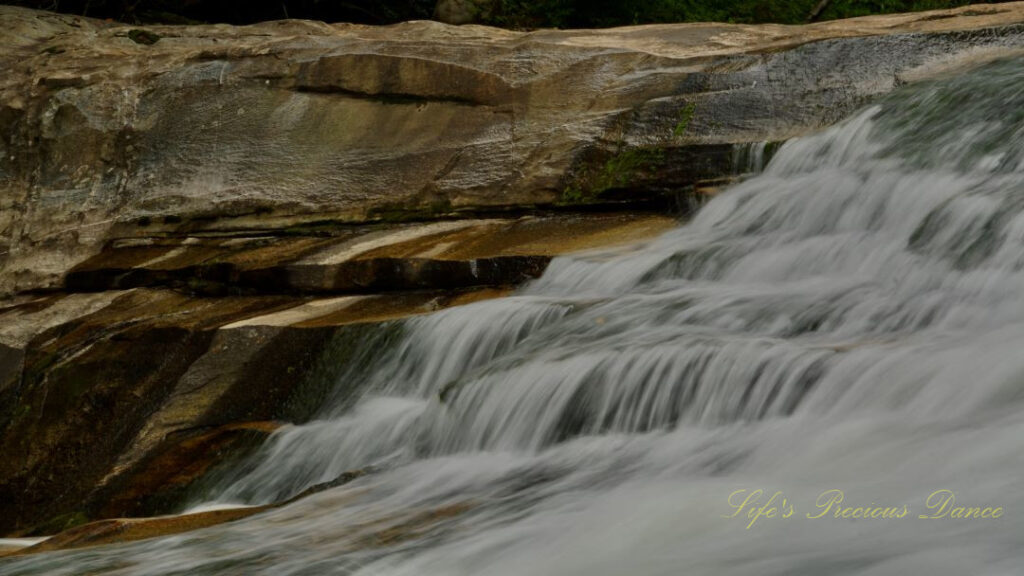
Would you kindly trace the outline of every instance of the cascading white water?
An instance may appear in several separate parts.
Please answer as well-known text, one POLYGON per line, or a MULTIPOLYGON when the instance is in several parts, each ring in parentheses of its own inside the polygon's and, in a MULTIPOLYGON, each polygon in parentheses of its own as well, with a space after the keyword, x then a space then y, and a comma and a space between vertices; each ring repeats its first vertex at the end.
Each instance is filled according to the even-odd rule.
POLYGON ((329 403, 316 421, 283 429, 211 495, 216 502, 277 502, 347 471, 369 467, 376 471, 353 482, 245 521, 154 541, 0 563, 8 574, 432 574, 743 575, 1022 574, 1024 566, 1024 60, 991 64, 975 72, 902 90, 830 130, 783 145, 765 172, 715 197, 689 224, 643 246, 556 259, 543 277, 511 298, 472 304, 403 322, 400 341, 339 377, 360 383, 360 396, 329 403), (908 508, 906 518, 810 518, 820 493, 842 489, 845 506, 908 508), (923 519, 929 494, 942 489, 955 493, 957 505, 1003 508, 997 519, 923 519), (745 508, 737 518, 729 495, 780 491, 794 515, 759 518, 750 528, 745 508), (358 535, 367 525, 399 527, 411 536, 370 545, 358 535), (423 527, 408 519, 419 510, 459 510, 423 527))

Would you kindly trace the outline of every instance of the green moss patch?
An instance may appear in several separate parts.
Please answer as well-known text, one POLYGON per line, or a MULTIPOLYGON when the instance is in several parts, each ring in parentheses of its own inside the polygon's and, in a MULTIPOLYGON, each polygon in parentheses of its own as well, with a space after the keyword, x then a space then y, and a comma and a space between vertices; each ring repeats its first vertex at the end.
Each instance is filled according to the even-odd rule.
POLYGON ((675 138, 679 138, 683 136, 692 120, 696 110, 696 103, 689 103, 679 111, 679 119, 673 130, 673 135, 675 138))
POLYGON ((646 147, 629 147, 621 150, 600 163, 585 163, 583 167, 576 170, 576 176, 571 183, 566 186, 562 193, 561 202, 565 204, 575 204, 588 203, 597 199, 608 190, 628 188, 637 180, 661 168, 665 162, 665 152, 662 148, 646 147))

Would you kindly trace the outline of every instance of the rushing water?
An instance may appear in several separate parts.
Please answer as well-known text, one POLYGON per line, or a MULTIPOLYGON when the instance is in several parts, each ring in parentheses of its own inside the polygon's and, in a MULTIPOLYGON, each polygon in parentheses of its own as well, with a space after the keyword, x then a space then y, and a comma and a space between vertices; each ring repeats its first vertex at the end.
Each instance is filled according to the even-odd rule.
POLYGON ((829 130, 783 145, 764 173, 729 189, 704 207, 691 223, 640 247, 557 259, 543 277, 513 297, 459 307, 387 327, 365 343, 339 377, 339 386, 359 395, 330 401, 316 421, 283 429, 209 495, 215 504, 276 502, 353 469, 373 471, 350 483, 246 520, 182 535, 119 546, 37 556, 0 565, 3 574, 533 575, 1007 575, 1024 573, 1024 60, 991 64, 969 74, 904 89, 829 130), (842 489, 846 506, 907 510, 903 518, 815 518, 820 493, 842 489), (923 518, 929 494, 941 489, 954 492, 957 505, 1002 508, 1000 518, 923 518), (732 507, 752 490, 781 491, 778 515, 751 521, 732 507))

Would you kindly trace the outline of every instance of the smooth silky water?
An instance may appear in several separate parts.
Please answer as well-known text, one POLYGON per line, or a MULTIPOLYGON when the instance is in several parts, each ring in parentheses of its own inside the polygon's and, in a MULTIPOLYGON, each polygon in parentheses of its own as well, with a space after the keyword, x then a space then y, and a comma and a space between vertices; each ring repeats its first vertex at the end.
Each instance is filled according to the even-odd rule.
POLYGON ((353 469, 373 471, 348 484, 248 519, 191 533, 122 545, 0 561, 2 574, 525 575, 1007 575, 1024 573, 1024 59, 993 63, 973 72, 902 89, 825 132, 785 143, 763 173, 716 196, 686 225, 642 246, 556 259, 543 277, 511 297, 468 305, 382 327, 339 373, 339 389, 358 390, 356 397, 334 397, 312 422, 284 428, 194 506, 274 503, 353 469), (950 489, 958 506, 1003 508, 997 519, 922 519, 930 493, 950 489), (907 510, 903 518, 843 519, 814 506, 820 493, 841 489, 845 506, 907 510), (753 490, 780 491, 778 515, 749 521, 746 509, 732 519, 738 499, 753 490))

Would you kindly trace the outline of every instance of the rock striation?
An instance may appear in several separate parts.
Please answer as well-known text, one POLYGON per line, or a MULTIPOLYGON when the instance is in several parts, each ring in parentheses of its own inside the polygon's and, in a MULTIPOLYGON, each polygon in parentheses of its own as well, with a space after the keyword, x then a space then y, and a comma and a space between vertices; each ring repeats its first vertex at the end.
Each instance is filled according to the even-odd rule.
POLYGON ((737 146, 789 138, 829 124, 873 96, 957 62, 990 57, 1021 49, 1024 3, 1006 3, 948 11, 871 17, 801 26, 700 24, 660 25, 593 31, 544 30, 527 33, 423 21, 380 27, 298 21, 270 22, 252 26, 131 26, 0 6, 0 236, 0 294, 60 287, 65 272, 114 240, 209 230, 280 230, 300 223, 388 221, 615 201, 639 203, 653 195, 684 192, 698 183, 732 174, 737 146))
MULTIPOLYGON (((52 534, 94 520, 172 513, 218 464, 258 443, 282 423, 308 419, 327 394, 354 394, 359 383, 336 382, 337 367, 352 361, 353 344, 399 318, 499 296, 539 274, 557 254, 644 240, 677 223, 663 212, 684 212, 724 183, 757 169, 776 144, 834 122, 870 99, 902 84, 1024 50, 1024 1, 928 13, 863 18, 796 27, 711 24, 661 25, 594 31, 513 31, 422 22, 376 27, 285 20, 250 26, 131 26, 0 6, 0 296, 0 495, 0 535, 52 534)), ((143 536, 178 521, 147 523, 117 520, 67 533, 68 542, 98 543, 127 525, 143 536)))

